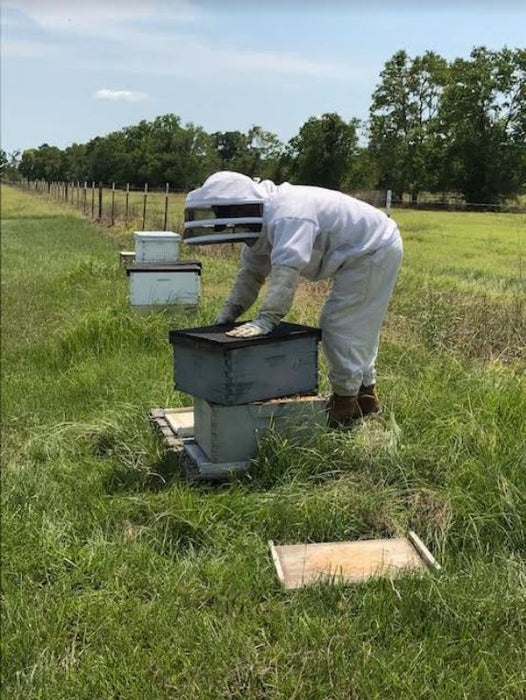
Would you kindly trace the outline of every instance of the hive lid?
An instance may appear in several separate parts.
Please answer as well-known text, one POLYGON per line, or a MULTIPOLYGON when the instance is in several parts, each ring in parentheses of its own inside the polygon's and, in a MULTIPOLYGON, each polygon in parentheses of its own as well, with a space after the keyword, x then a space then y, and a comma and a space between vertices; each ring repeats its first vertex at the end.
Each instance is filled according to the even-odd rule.
POLYGON ((126 270, 127 276, 132 272, 196 272, 201 275, 202 262, 197 261, 187 261, 183 262, 163 263, 154 262, 134 263, 127 266, 126 270))
POLYGON ((144 239, 149 240, 153 240, 157 239, 162 240, 181 241, 182 237, 181 235, 171 231, 134 231, 134 237, 139 240, 144 239))
POLYGON ((292 323, 282 322, 269 334, 252 338, 239 338, 228 336, 226 332, 246 322, 246 321, 231 324, 215 325, 179 330, 173 330, 169 332, 169 340, 172 345, 181 345, 194 347, 198 345, 205 345, 215 349, 228 350, 243 347, 261 345, 279 341, 285 341, 306 338, 315 338, 318 342, 321 338, 321 329, 292 323))

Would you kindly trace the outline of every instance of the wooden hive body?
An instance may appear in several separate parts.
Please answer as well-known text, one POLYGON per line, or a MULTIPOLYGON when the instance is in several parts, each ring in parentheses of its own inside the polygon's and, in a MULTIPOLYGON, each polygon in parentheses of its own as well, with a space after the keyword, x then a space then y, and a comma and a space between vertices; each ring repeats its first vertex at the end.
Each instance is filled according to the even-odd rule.
POLYGON ((134 232, 135 246, 135 258, 136 262, 164 262, 168 263, 178 261, 179 247, 181 239, 180 235, 170 231, 134 232))
POLYGON ((201 264, 197 262, 187 262, 183 263, 136 263, 127 267, 127 274, 129 278, 130 304, 135 307, 169 306, 174 305, 197 306, 200 296, 200 284, 201 264))
POLYGON ((269 401, 230 406, 214 404, 199 398, 194 398, 194 438, 211 462, 226 462, 253 459, 257 454, 259 441, 270 429, 281 435, 298 436, 302 434, 309 434, 326 426, 326 401, 318 396, 310 397, 294 397, 287 399, 274 399, 269 401))
POLYGON ((234 326, 214 326, 170 332, 170 339, 174 352, 174 373, 176 389, 213 403, 227 406, 244 404, 287 396, 313 394, 317 392, 318 343, 321 336, 320 329, 282 322, 271 334, 252 339, 229 338, 224 332, 234 326))

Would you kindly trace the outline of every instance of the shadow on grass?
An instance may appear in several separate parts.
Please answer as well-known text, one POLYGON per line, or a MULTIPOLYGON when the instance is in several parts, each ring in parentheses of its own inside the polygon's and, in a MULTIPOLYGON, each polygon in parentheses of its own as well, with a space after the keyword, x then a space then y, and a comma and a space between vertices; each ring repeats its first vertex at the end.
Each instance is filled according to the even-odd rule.
POLYGON ((105 477, 103 487, 105 492, 110 495, 126 492, 132 492, 149 491, 156 492, 166 489, 175 481, 184 483, 185 479, 175 458, 172 454, 166 453, 148 469, 142 467, 132 468, 126 463, 117 463, 105 477))

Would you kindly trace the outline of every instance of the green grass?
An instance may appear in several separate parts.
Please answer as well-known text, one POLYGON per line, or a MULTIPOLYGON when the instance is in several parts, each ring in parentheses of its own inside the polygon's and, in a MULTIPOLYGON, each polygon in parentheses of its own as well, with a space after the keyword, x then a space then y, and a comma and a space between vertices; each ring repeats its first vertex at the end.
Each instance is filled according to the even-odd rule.
MULTIPOLYGON (((168 329, 211 322, 228 289, 237 264, 238 249, 190 251, 203 262, 203 301, 197 318, 171 314, 138 317, 128 309, 126 276, 118 264, 118 248, 131 234, 97 227, 46 199, 4 188, 2 246, 2 407, 3 424, 2 529, 3 578, 2 665, 4 698, 31 698, 517 698, 526 697, 526 408, 525 217, 515 215, 394 212, 405 238, 406 259, 385 327, 378 367, 385 413, 350 432, 329 432, 298 444, 272 436, 265 441, 251 476, 223 486, 188 486, 173 474, 145 417, 151 407, 189 404, 189 397, 173 391, 168 329), (444 566, 444 576, 372 581, 362 586, 319 586, 288 593, 279 588, 266 544, 376 537, 403 533, 410 525, 420 534, 444 566)), ((290 319, 315 324, 328 285, 301 285, 290 319)), ((322 366, 322 389, 329 390, 322 366)))

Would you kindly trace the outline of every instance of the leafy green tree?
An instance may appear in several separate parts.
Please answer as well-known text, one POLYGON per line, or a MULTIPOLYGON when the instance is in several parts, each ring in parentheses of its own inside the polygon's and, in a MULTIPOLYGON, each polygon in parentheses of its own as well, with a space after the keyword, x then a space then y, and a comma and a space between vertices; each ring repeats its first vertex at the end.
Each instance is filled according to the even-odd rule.
POLYGON ((247 131, 247 142, 248 146, 242 171, 253 177, 257 176, 263 179, 269 179, 276 180, 279 176, 279 167, 280 159, 285 150, 285 146, 276 134, 272 132, 264 130, 261 126, 254 125, 247 131))
POLYGON ((343 187, 346 191, 351 192, 358 190, 374 190, 378 188, 379 174, 379 170, 377 161, 368 147, 360 147, 353 158, 347 175, 343 183, 343 187))
POLYGON ((242 161, 246 157, 248 149, 248 140, 246 135, 239 131, 229 131, 225 132, 215 132, 211 134, 211 138, 220 160, 220 168, 223 170, 231 170, 236 171, 243 170, 242 161))
POLYGON ((428 51, 422 56, 411 59, 405 51, 398 51, 385 65, 380 75, 380 83, 373 94, 370 112, 370 137, 369 148, 378 165, 379 177, 379 186, 392 189, 400 199, 405 192, 410 192, 415 200, 422 189, 435 189, 437 185, 435 177, 436 170, 429 168, 430 161, 436 161, 440 150, 441 140, 437 129, 439 108, 443 89, 448 77, 448 68, 445 60, 433 52, 428 51))
POLYGON ((26 178, 33 180, 44 180, 48 182, 65 179, 64 166, 64 156, 62 151, 58 148, 44 144, 36 149, 28 149, 23 152, 19 168, 21 174, 26 178))
POLYGON ((289 141, 289 151, 288 155, 291 175, 294 182, 325 187, 335 189, 340 189, 348 174, 357 151, 357 133, 358 121, 354 119, 346 123, 337 113, 327 113, 317 117, 312 117, 303 124, 297 136, 289 141))
POLYGON ((261 126, 253 125, 246 134, 239 131, 216 132, 211 135, 212 142, 216 150, 219 160, 218 164, 221 169, 241 172, 252 177, 257 176, 263 178, 275 178, 278 168, 280 158, 285 149, 284 145, 274 133, 264 130, 261 126))
POLYGON ((113 182, 126 182, 125 174, 126 156, 122 134, 118 132, 113 132, 103 137, 97 137, 89 141, 85 149, 86 167, 87 179, 106 184, 113 182))
POLYGON ((442 173, 443 187, 461 191, 468 202, 493 204, 524 191, 526 186, 526 49, 491 51, 483 47, 477 47, 471 52, 470 59, 457 59, 452 63, 450 80, 445 90, 440 113, 443 136, 443 166, 442 173))
POLYGON ((73 181, 83 181, 87 179, 89 174, 87 165, 86 152, 87 148, 85 144, 80 144, 74 143, 66 148, 63 155, 64 169, 64 175, 66 180, 73 181))

